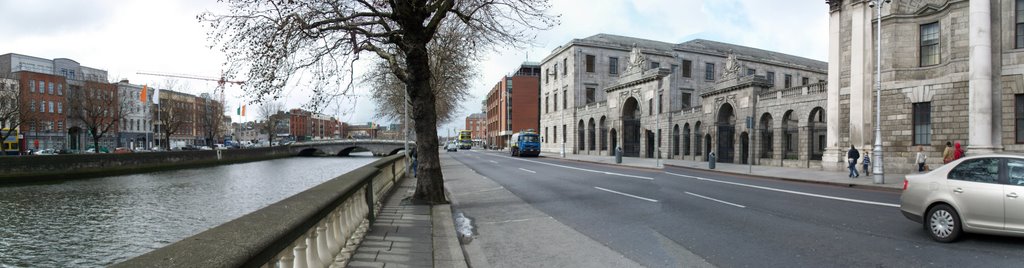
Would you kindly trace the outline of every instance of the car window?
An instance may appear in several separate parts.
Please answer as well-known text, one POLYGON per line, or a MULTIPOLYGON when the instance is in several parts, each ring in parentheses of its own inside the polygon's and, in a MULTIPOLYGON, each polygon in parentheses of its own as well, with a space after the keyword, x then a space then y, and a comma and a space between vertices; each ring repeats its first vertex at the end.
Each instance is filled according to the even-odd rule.
POLYGON ((1024 160, 1016 159, 1008 159, 1007 165, 1008 169, 1008 184, 1013 185, 1024 186, 1024 160))
POLYGON ((999 175, 998 169, 999 167, 999 158, 979 158, 964 161, 962 162, 951 170, 948 175, 947 179, 988 183, 997 183, 999 175))

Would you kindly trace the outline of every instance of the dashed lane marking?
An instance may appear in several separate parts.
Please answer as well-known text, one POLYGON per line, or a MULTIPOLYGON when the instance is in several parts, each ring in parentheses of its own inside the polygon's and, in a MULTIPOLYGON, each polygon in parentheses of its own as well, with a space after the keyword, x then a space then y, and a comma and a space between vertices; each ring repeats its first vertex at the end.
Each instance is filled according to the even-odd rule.
POLYGON ((734 182, 725 181, 713 179, 694 176, 678 174, 670 172, 666 172, 664 173, 676 176, 700 180, 733 185, 752 188, 773 191, 806 196, 842 201, 865 204, 882 206, 900 208, 899 204, 886 203, 855 199, 831 196, 811 193, 767 187, 734 182))
POLYGON ((553 166, 582 171, 611 175, 618 176, 634 178, 648 180, 654 180, 654 178, 650 177, 641 176, 633 175, 611 172, 601 171, 582 168, 568 166, 543 162, 512 157, 500 155, 495 155, 495 156, 507 158, 522 161, 553 166))
POLYGON ((701 198, 726 204, 734 206, 741 208, 746 208, 746 206, 741 205, 721 200, 701 195, 692 193, 690 192, 684 192, 687 194, 701 198))
POLYGON ((527 169, 519 168, 520 170, 532 173, 538 173, 535 171, 529 170, 527 169))
POLYGON ((642 197, 634 195, 616 191, 603 188, 599 187, 593 187, 596 189, 604 191, 621 195, 638 199, 656 203, 659 201, 658 200, 642 197))

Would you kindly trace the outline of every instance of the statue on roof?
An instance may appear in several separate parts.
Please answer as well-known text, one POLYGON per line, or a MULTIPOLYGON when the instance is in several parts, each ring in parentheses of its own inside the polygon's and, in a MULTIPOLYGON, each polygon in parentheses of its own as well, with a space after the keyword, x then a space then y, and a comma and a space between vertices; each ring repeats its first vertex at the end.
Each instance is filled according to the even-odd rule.
POLYGON ((646 62, 646 59, 641 52, 636 43, 633 43, 632 50, 630 54, 629 63, 628 62, 626 73, 630 73, 634 71, 642 71, 646 62))
POLYGON ((727 57, 725 64, 725 69, 722 76, 722 80, 739 77, 741 67, 739 62, 735 54, 731 50, 727 57))

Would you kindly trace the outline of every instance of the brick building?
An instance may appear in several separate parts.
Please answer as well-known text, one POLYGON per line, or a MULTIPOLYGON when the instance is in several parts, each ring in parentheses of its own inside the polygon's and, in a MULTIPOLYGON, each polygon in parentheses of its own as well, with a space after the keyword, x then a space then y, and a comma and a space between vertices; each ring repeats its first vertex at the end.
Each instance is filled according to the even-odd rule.
POLYGON ((465 122, 465 130, 471 130, 471 138, 478 147, 482 143, 486 134, 486 115, 483 113, 474 113, 466 117, 465 122))
POLYGON ((514 132, 529 129, 537 130, 539 126, 540 104, 540 77, 541 71, 540 64, 531 62, 524 62, 511 74, 504 76, 492 89, 487 95, 486 104, 486 119, 485 140, 490 148, 506 149, 508 140, 514 132))
POLYGON ((329 139, 335 139, 340 138, 341 132, 341 123, 336 119, 327 115, 312 112, 299 109, 293 109, 289 111, 290 119, 290 125, 291 135, 298 141, 329 139))

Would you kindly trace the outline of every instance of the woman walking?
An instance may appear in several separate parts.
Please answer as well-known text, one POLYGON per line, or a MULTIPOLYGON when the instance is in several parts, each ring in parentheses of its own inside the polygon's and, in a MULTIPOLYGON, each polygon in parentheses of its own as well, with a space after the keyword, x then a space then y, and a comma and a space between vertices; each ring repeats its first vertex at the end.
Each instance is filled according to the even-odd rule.
POLYGON ((918 166, 918 172, 922 172, 925 171, 925 164, 927 159, 927 155, 923 152, 923 147, 919 145, 917 148, 916 158, 916 162, 918 166))
POLYGON ((943 152, 943 163, 946 164, 954 160, 954 150, 953 150, 951 142, 946 141, 946 147, 943 152))

